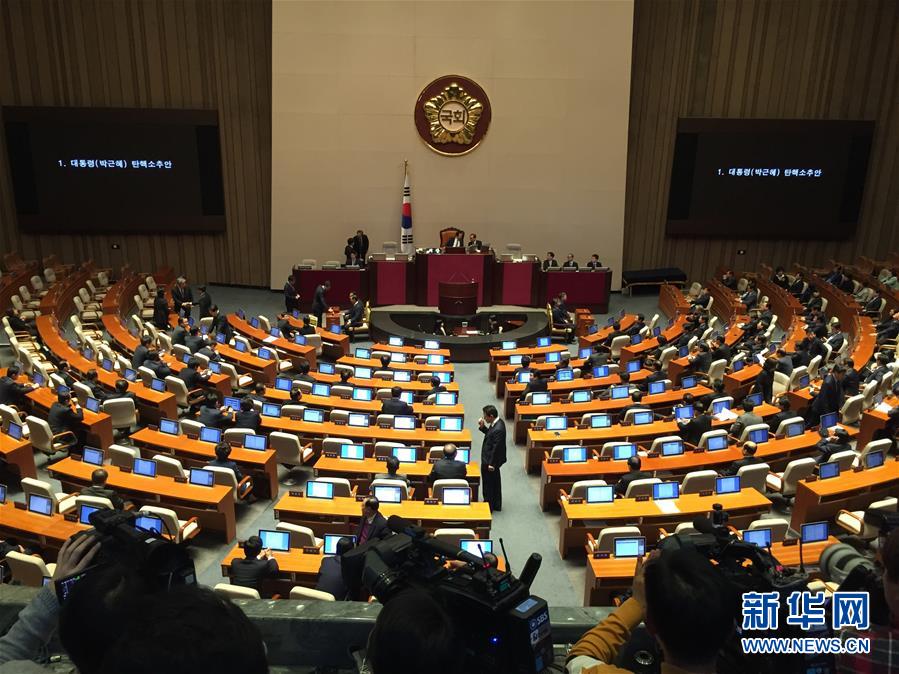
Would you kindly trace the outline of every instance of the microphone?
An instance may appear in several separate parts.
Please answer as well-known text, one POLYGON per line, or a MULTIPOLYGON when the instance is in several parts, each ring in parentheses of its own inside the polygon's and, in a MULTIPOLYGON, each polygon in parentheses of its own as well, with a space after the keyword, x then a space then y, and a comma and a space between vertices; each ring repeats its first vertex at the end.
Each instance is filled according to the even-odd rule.
POLYGON ((542 556, 537 553, 532 553, 527 560, 518 579, 525 585, 525 587, 529 590, 534 579, 542 563, 542 556))

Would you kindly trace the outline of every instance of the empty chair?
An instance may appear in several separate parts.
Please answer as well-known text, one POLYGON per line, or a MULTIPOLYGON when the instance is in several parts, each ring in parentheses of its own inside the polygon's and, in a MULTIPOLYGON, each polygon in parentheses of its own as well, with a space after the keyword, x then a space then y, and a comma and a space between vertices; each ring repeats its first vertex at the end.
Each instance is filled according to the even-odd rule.
POLYGON ((610 354, 613 359, 618 359, 620 356, 621 349, 629 345, 631 340, 630 336, 626 335, 622 335, 612 339, 610 347, 610 354))
POLYGON ((261 599, 259 592, 252 588, 234 585, 227 583, 218 583, 213 588, 214 593, 222 597, 230 599, 261 599))
POLYGON ((112 501, 108 498, 89 495, 79 495, 75 495, 75 508, 80 511, 80 506, 85 505, 97 508, 110 510, 114 509, 112 501))
POLYGON ((563 460, 565 449, 581 447, 580 445, 574 445, 564 444, 562 445, 554 445, 551 449, 549 454, 549 458, 563 460))
POLYGON ((316 481, 321 482, 328 482, 333 484, 333 493, 334 497, 352 497, 355 493, 348 479, 339 477, 322 477, 320 476, 315 478, 316 481))
POLYGON ((233 470, 229 468, 208 465, 203 468, 214 473, 215 484, 229 487, 233 489, 233 493, 236 500, 241 500, 248 496, 251 488, 251 476, 244 476, 239 482, 233 470))
POLYGON ((727 438, 727 431, 723 429, 715 429, 717 430, 708 431, 702 434, 698 447, 703 448, 707 448, 710 440, 717 437, 722 437, 727 438))
MULTIPOLYGON (((840 510, 835 519, 836 524, 850 533, 860 537, 865 540, 872 540, 878 537, 880 531, 879 527, 865 523, 864 519, 865 511, 856 511, 840 510)), ((868 506, 867 510, 882 510, 896 513, 898 502, 896 497, 887 497, 883 499, 872 503, 868 506)))
POLYGON ((434 482, 431 490, 433 499, 435 498, 442 502, 444 489, 456 487, 468 487, 469 483, 463 479, 439 479, 434 482))
POLYGON ((666 347, 661 353, 659 359, 662 371, 667 371, 668 366, 671 360, 677 357, 678 351, 677 347, 666 347))
POLYGON ((645 478, 643 479, 634 480, 628 484, 627 490, 625 494, 625 498, 635 498, 638 496, 652 496, 653 485, 661 482, 661 479, 657 478, 645 478))
POLYGON ((139 448, 117 444, 111 444, 107 451, 110 459, 111 465, 121 468, 132 468, 135 459, 141 457, 139 448))
MULTIPOLYGON (((348 438, 332 437, 325 437, 322 442, 322 454, 335 454, 339 455, 341 450, 342 445, 349 444, 354 444, 352 440, 348 438)), ((388 456, 391 452, 387 452, 388 456)))
POLYGON ((861 394, 863 397, 863 409, 871 409, 874 405, 874 399, 879 387, 879 381, 873 380, 865 384, 861 394))
POLYGON ((817 379, 820 365, 821 365, 822 359, 821 355, 817 355, 812 358, 807 368, 807 372, 811 380, 817 379))
POLYGON ((817 464, 814 458, 807 457, 794 460, 788 463, 785 469, 782 473, 777 473, 773 472, 768 474, 767 485, 770 490, 779 493, 783 496, 788 497, 795 495, 797 483, 813 474, 817 464))
POLYGON ((777 398, 788 390, 790 382, 790 377, 783 373, 779 372, 774 372, 774 381, 772 387, 773 396, 777 398))
POLYGON ((28 438, 29 432, 27 423, 24 421, 16 408, 8 405, 4 405, 0 404, 0 421, 3 427, 4 428, 8 429, 10 423, 14 423, 20 425, 22 429, 23 436, 28 438))
POLYGON ((347 424, 349 419, 350 410, 332 409, 328 416, 328 420, 331 422, 347 424))
POLYGON ((28 497, 32 494, 43 496, 51 500, 54 512, 63 514, 69 511, 75 507, 75 495, 71 495, 63 492, 55 492, 49 483, 35 478, 26 478, 21 478, 21 486, 27 503, 28 497))
POLYGON ((775 431, 775 435, 781 437, 785 435, 788 427, 792 424, 797 423, 803 424, 803 428, 805 421, 801 416, 796 416, 785 419, 779 423, 777 428, 775 431))
MULTIPOLYGON (((660 452, 663 445, 669 442, 682 442, 681 436, 672 435, 670 436, 663 436, 656 438, 654 438, 650 447, 650 453, 655 452, 660 452)), ((608 444, 630 444, 628 443, 605 443, 608 444)))
POLYGON ((684 494, 693 493, 698 493, 702 491, 709 491, 715 489, 717 474, 715 470, 701 470, 687 473, 684 478, 681 487, 680 492, 684 494))
POLYGON ((186 520, 179 519, 175 511, 167 508, 146 505, 141 507, 140 512, 147 515, 155 516, 162 520, 162 535, 173 542, 178 544, 191 539, 201 532, 201 528, 197 517, 192 517, 186 520))
POLYGON ((607 442, 603 444, 600 450, 600 456, 614 456, 615 448, 619 446, 628 445, 632 444, 632 443, 620 441, 614 441, 610 442, 607 442))
POLYGON ((47 294, 47 289, 43 281, 40 276, 35 275, 30 278, 31 285, 37 296, 42 297, 47 294))
POLYGON ((885 456, 889 451, 892 445, 892 441, 888 438, 869 442, 865 446, 859 453, 859 458, 858 463, 862 462, 870 452, 879 451, 883 452, 885 456))
POLYGON ((708 372, 708 377, 709 381, 714 381, 718 379, 723 379, 727 365, 726 359, 720 359, 711 363, 708 372))
POLYGON ((409 498, 409 488, 407 484, 404 480, 397 480, 382 478, 377 479, 373 479, 370 486, 371 493, 374 494, 375 488, 379 486, 392 487, 401 487, 401 500, 405 500, 409 498))
POLYGON ((255 434, 254 429, 244 428, 231 428, 225 430, 223 434, 223 441, 230 443, 236 443, 240 445, 243 445, 246 436, 255 434))
MULTIPOLYGON (((336 601, 335 596, 327 592, 301 586, 295 586, 290 590, 289 597, 290 599, 297 600, 310 599, 324 601, 336 601)), ((334 268, 340 265, 335 264, 334 268)))
POLYGON ((612 552, 614 548, 614 540, 617 538, 627 538, 638 537, 642 535, 639 527, 633 526, 621 526, 619 527, 606 527, 601 530, 598 537, 594 539, 589 533, 588 536, 588 548, 592 548, 591 552, 612 552), (590 539, 593 539, 591 546, 590 539))
POLYGON ((307 547, 315 547, 320 548, 323 544, 323 539, 315 536, 313 530, 308 527, 296 524, 285 522, 277 522, 276 529, 280 531, 285 531, 289 533, 289 547, 300 549, 307 547))
POLYGON ((652 411, 648 408, 642 409, 638 408, 636 409, 630 409, 626 411, 622 421, 633 423, 634 415, 640 412, 652 411))
POLYGON ((764 423, 760 424, 752 424, 746 427, 742 430, 741 434, 738 438, 740 442, 744 442, 748 440, 752 432, 756 431, 760 431, 764 430, 766 433, 770 433, 770 429, 768 425, 764 423))
POLYGON ((186 435, 199 436, 200 432, 205 426, 205 424, 195 420, 184 418, 179 420, 179 429, 181 433, 186 435))
POLYGON ((205 398, 205 390, 200 388, 189 391, 184 381, 177 377, 168 375, 165 379, 166 390, 174 395, 176 400, 177 405, 181 408, 188 409, 195 405, 200 404, 205 398))
POLYGON ((840 410, 840 420, 842 424, 856 424, 860 421, 863 410, 864 395, 858 394, 847 398, 840 410))
POLYGON ((52 577, 56 569, 56 563, 45 564, 41 558, 16 551, 9 551, 4 559, 10 568, 12 579, 22 585, 32 587, 42 587, 45 578, 52 577))
POLYGON ((86 403, 86 400, 90 398, 95 398, 92 390, 85 384, 75 381, 72 388, 79 402, 83 407, 86 403))
POLYGON ((292 385, 294 388, 298 388, 303 394, 311 394, 313 386, 312 383, 304 380, 295 380, 292 385))
POLYGON ((290 404, 286 404, 281 407, 281 415, 285 417, 291 417, 302 418, 304 410, 307 408, 303 405, 290 404))
POLYGON ((741 488, 753 488, 763 494, 766 492, 766 482, 767 476, 770 471, 770 466, 766 463, 759 463, 743 466, 738 469, 737 475, 740 479, 741 488))
POLYGON ((836 452, 830 456, 829 462, 837 462, 841 472, 845 472, 851 470, 853 465, 858 459, 858 454, 852 450, 843 450, 845 451, 836 452))
POLYGON ((789 390, 794 390, 800 387, 800 379, 804 376, 808 374, 808 369, 804 366, 797 366, 793 371, 790 376, 789 384, 788 386, 789 390))
POLYGON ((104 401, 101 406, 102 411, 110 415, 112 425, 114 429, 125 429, 130 430, 138 424, 137 413, 134 401, 128 398, 115 398, 104 401))
POLYGON ((434 534, 434 538, 441 540, 457 548, 461 548, 461 540, 468 540, 477 538, 474 530, 466 528, 442 528, 436 530, 434 534))
POLYGON ((296 466, 303 465, 315 455, 311 445, 303 447, 298 437, 292 434, 275 431, 269 434, 269 447, 276 452, 276 459, 279 464, 290 466, 296 466))
POLYGON ((607 486, 607 482, 605 480, 597 479, 592 479, 590 480, 580 480, 575 482, 572 486, 570 494, 570 497, 586 499, 589 487, 602 486, 607 486))
POLYGON ((772 543, 783 541, 788 533, 790 528, 788 520, 781 518, 768 518, 766 519, 759 519, 751 522, 747 528, 751 530, 763 529, 767 528, 771 529, 771 537, 772 543))
POLYGON ((161 454, 157 454, 153 457, 157 463, 157 474, 175 478, 187 478, 188 476, 182 465, 181 461, 173 457, 161 454))
POLYGON ((51 430, 49 425, 45 420, 29 415, 26 419, 30 432, 30 440, 34 448, 48 455, 52 455, 58 452, 67 451, 78 444, 78 439, 71 431, 67 431, 54 435, 51 430))

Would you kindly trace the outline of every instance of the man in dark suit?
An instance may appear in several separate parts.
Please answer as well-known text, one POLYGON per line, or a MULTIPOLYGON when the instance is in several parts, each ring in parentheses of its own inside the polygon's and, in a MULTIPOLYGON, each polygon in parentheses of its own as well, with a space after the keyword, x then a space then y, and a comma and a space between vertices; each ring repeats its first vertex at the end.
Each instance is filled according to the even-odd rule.
POLYGON ((460 230, 446 243, 446 248, 463 249, 465 246, 464 236, 464 232, 460 230))
POLYGON ((797 297, 801 294, 805 285, 804 277, 802 272, 798 272, 795 277, 793 282, 788 289, 791 294, 797 297))
POLYGON ((297 368, 298 374, 294 378, 302 381, 306 381, 310 383, 316 383, 317 380, 311 375, 309 374, 310 368, 308 361, 302 360, 297 368))
POLYGON ((255 589, 261 596, 263 583, 265 579, 277 576, 279 569, 277 561, 269 549, 263 549, 262 540, 257 536, 250 536, 244 544, 243 550, 245 555, 244 559, 235 558, 231 563, 230 584, 255 589))
POLYGON ((542 267, 543 271, 547 271, 551 268, 558 268, 559 264, 555 257, 554 252, 549 251, 546 258, 542 263, 542 267))
POLYGON ((723 359, 729 363, 733 355, 731 347, 726 344, 723 337, 720 333, 716 333, 711 340, 711 349, 712 347, 711 358, 712 362, 723 359))
POLYGON ((566 341, 571 343, 574 339, 574 324, 570 321, 568 313, 565 310, 560 299, 557 297, 553 299, 552 312, 553 327, 566 330, 566 341))
POLYGON ((57 364, 57 375, 62 378, 66 386, 73 387, 75 380, 71 373, 71 368, 69 364, 66 360, 60 360, 57 364))
POLYGON ((747 289, 740 297, 740 301, 746 306, 746 310, 752 310, 758 302, 759 294, 754 282, 750 280, 747 289))
POLYGON ((364 267, 366 264, 367 255, 369 248, 369 238, 360 228, 356 233, 353 243, 353 247, 356 251, 359 265, 364 267))
POLYGON ((150 351, 143 365, 146 368, 152 371, 157 378, 162 379, 172 375, 172 369, 161 360, 158 352, 155 349, 150 351))
POLYGON ((721 471, 721 474, 727 476, 735 476, 742 467, 749 465, 755 465, 761 461, 755 456, 757 448, 756 442, 746 441, 742 448, 742 458, 733 462, 726 468, 721 471))
POLYGON ((879 313, 881 304, 881 300, 880 295, 876 293, 863 305, 863 313, 869 315, 875 315, 879 313))
POLYGON ((206 337, 201 334, 198 326, 194 326, 190 328, 188 336, 185 339, 185 346, 189 349, 191 353, 197 353, 200 349, 206 345, 207 341, 206 337))
POLYGON ((289 317, 290 315, 286 312, 281 312, 277 315, 277 319, 274 326, 283 338, 288 340, 292 340, 294 336, 295 330, 290 321, 289 317))
POLYGON ((149 353, 150 346, 152 342, 151 338, 148 334, 144 333, 141 336, 139 345, 135 349, 133 354, 131 363, 133 368, 136 369, 142 366, 146 360, 149 353))
POLYGON ((179 317, 177 326, 173 330, 170 337, 173 345, 180 345, 184 346, 189 333, 190 327, 186 318, 179 317))
POLYGON ((467 467, 465 463, 456 459, 457 453, 457 448, 455 444, 451 443, 447 443, 443 449, 443 457, 433 464, 431 473, 429 475, 429 483, 432 484, 437 480, 442 479, 464 479, 467 474, 467 467))
POLYGON ((531 380, 527 384, 520 399, 523 401, 529 393, 542 392, 548 391, 548 380, 542 371, 534 371, 531 380))
POLYGON ((371 540, 387 538, 391 533, 385 517, 379 513, 379 502, 377 498, 373 497, 367 497, 362 503, 362 517, 356 531, 357 544, 360 546, 371 540))
POLYGON ((842 332, 839 322, 835 322, 831 324, 830 333, 827 338, 826 342, 831 348, 831 353, 835 355, 843 345, 845 341, 845 337, 842 332))
POLYGON ((710 415, 706 413, 704 403, 700 400, 694 401, 694 418, 687 420, 680 420, 677 422, 681 432, 681 436, 686 443, 696 446, 698 446, 702 436, 706 432, 712 430, 712 419, 710 415))
POLYGON ((762 367, 762 370, 756 378, 755 383, 755 390, 762 393, 763 401, 767 403, 771 403, 773 396, 773 392, 774 374, 776 365, 774 361, 770 359, 766 359, 762 367))
POLYGON ((845 372, 842 384, 844 394, 848 396, 858 395, 860 391, 861 385, 860 375, 854 367, 854 362, 851 358, 844 361, 845 372))
POLYGON ((641 411, 646 411, 651 410, 649 406, 642 402, 642 392, 638 390, 631 392, 631 403, 622 409, 619 414, 619 419, 624 419, 628 412, 632 410, 641 411))
POLYGON ((214 336, 219 333, 224 334, 227 340, 230 340, 233 335, 233 331, 227 319, 226 315, 222 313, 217 305, 213 305, 210 308, 210 315, 213 319, 210 327, 207 333, 214 336))
POLYGON ((217 349, 217 342, 213 341, 208 341, 204 346, 199 349, 196 353, 205 357, 211 361, 221 361, 221 356, 217 349))
POLYGON ((730 428, 729 433, 739 439, 744 430, 750 426, 764 423, 764 419, 758 415, 754 413, 754 405, 748 398, 743 401, 742 405, 743 413, 739 415, 730 428))
POLYGON ((584 364, 584 370, 592 373, 592 368, 604 365, 608 363, 609 355, 600 342, 594 343, 593 352, 586 360, 584 364))
POLYGON ((199 318, 201 319, 210 316, 210 309, 212 305, 212 298, 208 293, 205 285, 203 286, 199 286, 199 290, 200 294, 197 301, 199 312, 199 318))
POLYGON ((636 314, 636 319, 633 324, 624 331, 624 335, 625 334, 632 337, 640 333, 646 326, 645 319, 645 315, 641 313, 636 314))
POLYGON ((874 365, 867 377, 865 378, 864 383, 865 385, 875 380, 879 385, 882 381, 884 376, 890 372, 888 365, 891 359, 889 355, 883 352, 881 352, 876 355, 874 365))
POLYGON ((666 379, 667 377, 666 373, 662 369, 660 361, 651 361, 647 364, 651 371, 650 375, 643 381, 647 384, 666 379))
POLYGON ((335 555, 328 555, 323 558, 320 568, 318 581, 315 590, 326 592, 334 596, 335 600, 342 601, 347 599, 349 590, 343 578, 342 563, 342 556, 354 548, 353 540, 347 536, 343 536, 337 541, 335 555))
POLYGON ((193 302, 192 291, 185 277, 179 277, 172 289, 172 296, 174 308, 179 314, 186 317, 190 315, 193 302))
POLYGON ((91 369, 86 372, 81 383, 90 389, 92 396, 98 400, 102 401, 106 399, 107 395, 106 389, 102 385, 99 380, 99 376, 96 369, 91 369))
POLYGON ((738 284, 736 278, 731 270, 726 270, 722 277, 721 281, 724 286, 731 290, 736 290, 738 284))
POLYGON ((711 300, 711 296, 707 288, 703 287, 698 295, 695 299, 691 301, 691 306, 696 307, 703 309, 707 308, 711 300))
MULTIPOLYGON (((216 458, 206 463, 206 466, 227 469, 233 473, 238 484, 245 478, 241 469, 237 463, 230 459, 231 447, 229 443, 225 442, 220 442, 215 447, 215 454, 216 458)), ((242 498, 250 493, 252 489, 252 479, 248 478, 247 483, 241 486, 239 490, 239 496, 242 498)))
POLYGON ((817 425, 822 415, 839 410, 843 396, 842 385, 845 369, 840 365, 834 365, 830 373, 825 376, 820 390, 810 405, 807 418, 807 422, 812 425, 817 425))
POLYGON ((562 268, 565 269, 578 270, 579 266, 577 262, 574 257, 574 253, 569 253, 565 262, 563 263, 562 268))
POLYGON ((84 417, 83 410, 77 400, 72 398, 69 392, 57 393, 57 399, 51 406, 48 413, 48 423, 53 434, 56 435, 68 431, 73 433, 80 439, 82 434, 79 433, 80 427, 80 423, 84 417))
POLYGON ((482 446, 481 457, 482 489, 483 499, 489 503, 492 512, 499 512, 502 508, 502 491, 500 469, 506 461, 506 430, 504 421, 498 417, 498 412, 495 406, 488 405, 483 408, 483 416, 478 422, 480 431, 485 435, 482 446))
POLYGON ((11 365, 7 370, 6 376, 0 378, 0 404, 20 406, 26 401, 26 397, 29 392, 37 388, 33 383, 23 384, 16 381, 20 374, 19 366, 11 365))
POLYGON ((387 457, 385 464, 387 471, 386 473, 379 473, 374 475, 374 479, 381 479, 398 480, 404 482, 408 487, 409 481, 407 476, 397 472, 400 466, 400 460, 395 456, 392 455, 387 457))
POLYGON ((248 428, 258 433, 261 421, 260 413, 254 408, 253 401, 246 397, 241 399, 240 410, 236 411, 234 423, 235 427, 240 428, 248 428))
POLYGON ((115 510, 122 510, 125 504, 124 500, 112 489, 107 486, 108 472, 102 468, 96 468, 91 475, 91 485, 80 490, 81 495, 100 497, 110 499, 115 510))
POLYGON ((828 462, 835 453, 846 451, 851 449, 849 433, 844 429, 838 426, 830 428, 828 435, 820 440, 816 446, 820 454, 816 458, 816 462, 820 464, 828 462))
POLYGON ((232 414, 224 412, 225 408, 219 408, 218 403, 218 399, 215 393, 209 392, 206 396, 199 411, 197 421, 209 427, 220 429, 224 429, 230 426, 233 422, 234 418, 232 414))
POLYGON ((783 289, 788 291, 790 283, 788 278, 785 273, 783 268, 779 266, 776 268, 775 272, 772 276, 771 281, 783 289))
POLYGON ((524 373, 530 373, 534 376, 535 370, 531 366, 532 360, 530 356, 524 355, 521 359, 519 367, 518 367, 513 371, 512 380, 517 382, 519 374, 524 373))
POLYGON ((775 371, 783 374, 789 377, 792 374, 794 367, 792 359, 781 346, 775 351, 776 364, 775 371))
POLYGON ((153 316, 152 321, 154 326, 159 330, 164 330, 169 328, 169 306, 165 294, 165 289, 159 286, 153 305, 153 316))
POLYGON ((647 479, 652 477, 652 473, 641 471, 641 460, 639 456, 633 456, 627 459, 628 472, 621 477, 616 484, 614 490, 618 497, 624 497, 631 482, 641 479, 647 479))
POLYGON ((201 374, 199 371, 200 363, 198 359, 194 358, 190 358, 185 368, 180 371, 177 376, 185 383, 186 388, 190 391, 204 387, 209 377, 209 374, 201 374))
POLYGON ((791 403, 789 397, 786 395, 781 395, 775 402, 780 409, 781 410, 769 418, 769 428, 776 432, 781 423, 787 419, 797 416, 797 414, 791 410, 791 403))
POLYGON ((322 284, 318 285, 315 290, 311 310, 318 320, 318 327, 324 327, 323 314, 329 309, 329 305, 326 300, 325 297, 326 292, 330 289, 331 285, 330 280, 325 280, 322 284))
POLYGON ((288 312, 292 312, 299 308, 299 304, 300 296, 295 285, 295 278, 292 274, 288 278, 283 288, 283 292, 285 304, 285 310, 288 312))
POLYGON ((585 267, 590 270, 596 270, 602 268, 602 265, 599 258, 598 254, 592 254, 590 260, 586 263, 585 267))
POLYGON ((133 392, 129 391, 129 382, 124 379, 118 379, 115 384, 114 391, 106 395, 106 400, 110 400, 129 399, 137 403, 136 395, 133 392))
POLYGON ((467 248, 469 252, 479 252, 483 246, 482 241, 477 238, 477 233, 470 233, 467 248))
POLYGON ((889 340, 895 339, 899 334, 899 311, 896 311, 879 322, 876 326, 876 344, 880 345, 889 340))
POLYGON ((691 369, 695 373, 707 373, 712 360, 712 357, 708 345, 703 342, 697 342, 692 348, 692 352, 688 359, 691 369))
POLYGON ((446 386, 441 383, 439 378, 433 375, 428 382, 431 387, 425 394, 425 398, 426 398, 433 394, 446 391, 446 386))
POLYGON ((364 302, 361 301, 355 292, 351 292, 349 298, 351 305, 349 309, 344 312, 344 318, 345 326, 350 327, 357 327, 363 323, 365 307, 364 302))
POLYGON ((413 415, 413 407, 400 398, 402 390, 398 385, 391 388, 391 397, 383 400, 380 414, 405 415, 413 415))

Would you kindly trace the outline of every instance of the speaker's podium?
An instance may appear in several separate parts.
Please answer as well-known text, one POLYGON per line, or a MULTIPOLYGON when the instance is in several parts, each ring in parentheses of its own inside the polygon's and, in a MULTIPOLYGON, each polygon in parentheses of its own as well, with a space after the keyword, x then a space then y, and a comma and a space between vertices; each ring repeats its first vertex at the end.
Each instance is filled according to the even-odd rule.
POLYGON ((438 285, 438 306, 440 314, 449 315, 474 315, 477 311, 477 301, 479 284, 474 281, 463 282, 441 281, 438 285))

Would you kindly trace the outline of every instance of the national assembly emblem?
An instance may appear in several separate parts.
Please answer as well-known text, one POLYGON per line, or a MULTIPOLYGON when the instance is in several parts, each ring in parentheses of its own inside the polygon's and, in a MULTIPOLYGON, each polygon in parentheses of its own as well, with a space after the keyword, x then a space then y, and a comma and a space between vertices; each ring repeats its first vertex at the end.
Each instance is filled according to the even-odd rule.
POLYGON ((433 81, 421 93, 416 104, 415 115, 416 127, 422 140, 434 151, 446 155, 460 155, 471 151, 478 145, 485 135, 491 119, 490 103, 483 89, 473 81, 461 76, 446 76, 433 81))

